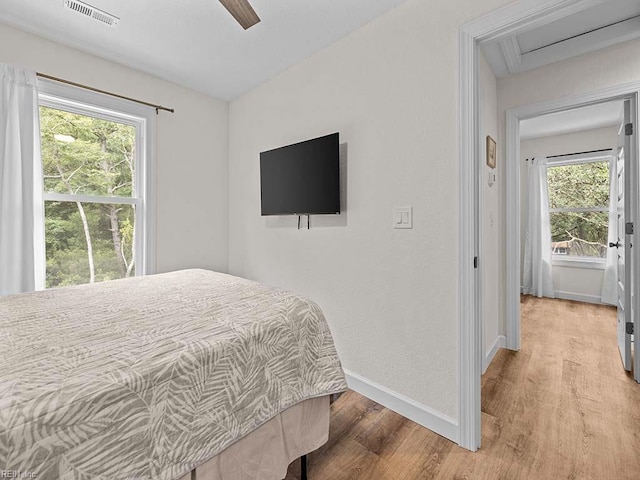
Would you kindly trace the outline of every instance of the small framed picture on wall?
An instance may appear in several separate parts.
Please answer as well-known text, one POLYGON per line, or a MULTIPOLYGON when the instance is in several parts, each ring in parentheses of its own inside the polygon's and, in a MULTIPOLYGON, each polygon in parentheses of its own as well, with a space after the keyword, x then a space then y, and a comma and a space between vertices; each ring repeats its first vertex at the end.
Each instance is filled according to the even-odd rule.
POLYGON ((486 140, 486 161, 487 165, 491 168, 496 168, 496 143, 494 139, 487 135, 486 140))

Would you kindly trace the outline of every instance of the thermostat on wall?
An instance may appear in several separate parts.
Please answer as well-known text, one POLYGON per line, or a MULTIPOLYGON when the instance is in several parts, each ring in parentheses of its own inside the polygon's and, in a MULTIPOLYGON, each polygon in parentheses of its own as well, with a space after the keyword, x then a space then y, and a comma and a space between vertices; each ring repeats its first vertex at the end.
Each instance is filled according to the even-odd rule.
POLYGON ((494 170, 492 169, 488 171, 488 186, 491 187, 495 184, 496 180, 496 175, 494 170))

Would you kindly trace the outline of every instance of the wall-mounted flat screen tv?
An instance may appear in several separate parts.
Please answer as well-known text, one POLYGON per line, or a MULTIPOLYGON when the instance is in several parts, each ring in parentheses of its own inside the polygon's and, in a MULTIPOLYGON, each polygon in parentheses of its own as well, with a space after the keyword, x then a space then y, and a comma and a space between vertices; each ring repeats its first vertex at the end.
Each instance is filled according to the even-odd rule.
POLYGON ((332 134, 260 153, 261 215, 291 215, 336 214, 340 213, 339 162, 339 133, 332 134))

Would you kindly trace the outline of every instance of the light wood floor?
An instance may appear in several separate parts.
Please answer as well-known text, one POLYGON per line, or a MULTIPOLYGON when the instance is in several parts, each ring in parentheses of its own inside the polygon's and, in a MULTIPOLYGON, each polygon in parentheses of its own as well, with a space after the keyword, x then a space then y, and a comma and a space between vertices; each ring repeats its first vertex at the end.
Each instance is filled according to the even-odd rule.
MULTIPOLYGON (((329 443, 309 456, 309 480, 498 479, 578 479, 611 480, 640 478, 640 386, 623 371, 616 345, 614 308, 567 301, 524 297, 522 305, 522 349, 518 352, 500 350, 482 380, 482 449, 472 453, 350 390, 333 404, 329 443)), ((298 479, 299 460, 290 466, 286 480, 298 479)))

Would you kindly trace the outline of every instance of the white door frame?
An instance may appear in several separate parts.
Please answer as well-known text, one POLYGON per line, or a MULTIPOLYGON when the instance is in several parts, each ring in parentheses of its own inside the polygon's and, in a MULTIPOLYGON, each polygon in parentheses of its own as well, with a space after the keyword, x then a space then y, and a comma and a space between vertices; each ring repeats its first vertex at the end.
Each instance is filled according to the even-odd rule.
MULTIPOLYGON (((519 124, 521 120, 564 110, 571 109, 611 100, 620 100, 631 97, 637 106, 640 93, 640 81, 603 89, 590 93, 572 96, 531 105, 507 109, 506 116, 506 216, 507 241, 506 246, 507 284, 506 288, 507 302, 506 316, 507 324, 507 348, 514 350, 520 350, 520 258, 521 252, 520 223, 520 141, 519 124)), ((632 120, 637 126, 637 120, 632 120)))
MULTIPOLYGON (((475 214, 482 215, 479 197, 480 173, 482 169, 478 168, 479 150, 478 86, 477 59, 479 43, 504 38, 517 32, 535 27, 602 3, 602 0, 522 0, 517 3, 506 6, 461 27, 459 34, 459 59, 460 63, 459 92, 459 167, 460 237, 458 271, 459 282, 458 327, 458 380, 459 384, 458 407, 458 444, 474 452, 480 447, 481 437, 480 376, 481 378, 483 345, 481 318, 476 297, 478 291, 482 291, 482 280, 474 267, 474 257, 478 256, 479 226, 475 214)), ((518 280, 507 275, 507 287, 515 285, 518 280)))

